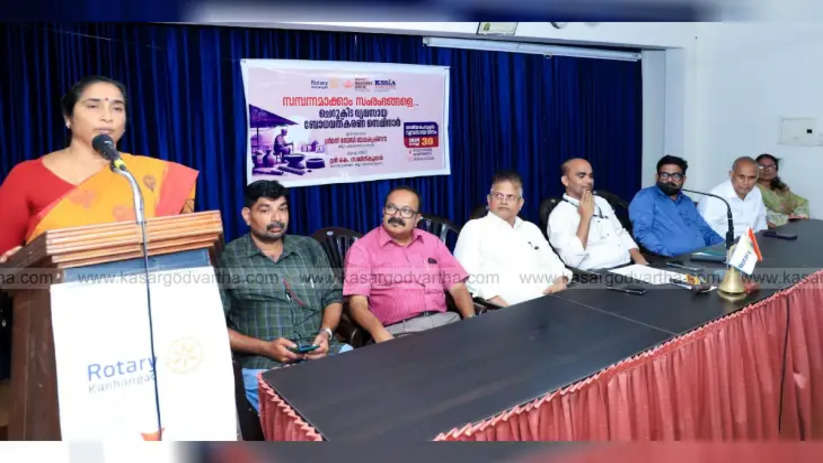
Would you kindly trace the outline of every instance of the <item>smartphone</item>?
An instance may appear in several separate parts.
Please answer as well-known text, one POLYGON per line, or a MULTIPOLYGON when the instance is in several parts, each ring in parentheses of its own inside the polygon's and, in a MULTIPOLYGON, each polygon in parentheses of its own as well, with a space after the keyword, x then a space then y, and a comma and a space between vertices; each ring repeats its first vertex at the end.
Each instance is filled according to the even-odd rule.
POLYGON ((320 346, 315 345, 311 345, 305 344, 304 345, 300 345, 295 348, 290 348, 291 351, 295 353, 301 354, 310 352, 318 348, 320 346))
POLYGON ((641 287, 635 286, 607 286, 607 289, 622 292, 629 294, 636 295, 643 295, 646 293, 646 289, 641 287))
POLYGON ((677 260, 666 261, 665 265, 670 267, 688 271, 693 272, 700 272, 701 269, 698 267, 694 267, 685 265, 681 260, 677 260))
POLYGON ((725 262, 726 258, 725 254, 716 254, 712 252, 699 251, 691 253, 689 257, 691 261, 698 261, 717 262, 721 263, 725 262))
POLYGON ((793 240, 797 239, 797 234, 784 232, 780 232, 773 230, 767 230, 763 232, 763 236, 781 239, 788 240, 793 240))

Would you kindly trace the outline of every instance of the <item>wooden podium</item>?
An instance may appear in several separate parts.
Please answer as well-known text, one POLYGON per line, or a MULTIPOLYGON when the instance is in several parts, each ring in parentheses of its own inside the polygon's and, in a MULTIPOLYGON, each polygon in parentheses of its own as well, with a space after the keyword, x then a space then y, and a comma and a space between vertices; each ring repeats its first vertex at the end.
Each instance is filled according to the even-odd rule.
MULTIPOLYGON (((8 434, 9 440, 57 440, 61 439, 51 312, 50 284, 75 281, 85 275, 121 274, 125 271, 138 272, 143 268, 141 228, 133 222, 118 222, 48 231, 31 242, 0 267, 7 282, 14 279, 9 291, 13 299, 11 379, 12 402, 8 434)), ((212 265, 223 240, 221 218, 218 210, 198 213, 148 219, 146 228, 151 270, 159 270, 212 265)))

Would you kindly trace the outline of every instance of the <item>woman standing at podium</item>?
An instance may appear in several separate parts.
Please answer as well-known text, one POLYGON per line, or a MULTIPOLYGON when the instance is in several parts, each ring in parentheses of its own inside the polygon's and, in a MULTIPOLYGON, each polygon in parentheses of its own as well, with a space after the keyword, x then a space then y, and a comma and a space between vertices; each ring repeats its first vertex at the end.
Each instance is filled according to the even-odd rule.
MULTIPOLYGON (((77 82, 60 101, 66 128, 71 132, 71 140, 68 147, 15 165, 0 187, 0 264, 21 247, 47 230, 135 219, 131 189, 127 180, 110 170, 108 161, 92 148, 92 139, 101 134, 109 135, 116 144, 124 133, 126 124, 127 100, 125 85, 103 76, 88 76, 77 82)), ((197 171, 179 164, 149 157, 121 153, 121 157, 139 184, 144 198, 146 218, 171 215, 193 211, 197 171)))

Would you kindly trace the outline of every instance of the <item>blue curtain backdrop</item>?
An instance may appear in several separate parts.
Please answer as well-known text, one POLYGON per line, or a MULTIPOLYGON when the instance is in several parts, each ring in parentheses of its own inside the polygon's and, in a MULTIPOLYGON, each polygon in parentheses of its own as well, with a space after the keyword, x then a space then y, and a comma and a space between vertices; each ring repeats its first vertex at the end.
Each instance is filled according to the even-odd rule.
POLYGON ((641 150, 641 71, 639 63, 423 47, 420 37, 356 33, 253 29, 204 26, 126 24, 103 25, 25 24, 0 24, 0 84, 0 178, 4 178, 14 164, 66 146, 67 136, 59 109, 59 99, 71 84, 86 74, 102 74, 123 81, 129 89, 128 127, 119 149, 176 161, 200 170, 196 209, 221 209, 227 241, 247 231, 240 215, 245 178, 246 114, 239 62, 241 58, 268 58, 384 62, 443 65, 451 67, 450 107, 451 175, 297 188, 291 189, 291 233, 308 234, 324 226, 341 226, 365 232, 379 223, 383 199, 392 186, 406 183, 421 191, 422 210, 463 224, 474 207, 484 202, 492 174, 500 168, 516 168, 524 178, 526 203, 521 216, 536 223, 540 199, 561 194, 559 164, 568 157, 585 156, 595 168, 596 186, 630 199, 640 186, 641 150))

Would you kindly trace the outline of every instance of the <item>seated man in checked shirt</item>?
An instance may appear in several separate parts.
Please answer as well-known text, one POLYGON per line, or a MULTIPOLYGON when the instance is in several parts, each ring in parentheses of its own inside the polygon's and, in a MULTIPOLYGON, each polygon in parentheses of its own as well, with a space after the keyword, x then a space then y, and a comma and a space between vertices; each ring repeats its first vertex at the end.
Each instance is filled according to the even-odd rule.
POLYGON ((548 221, 547 233, 550 242, 567 265, 585 270, 616 267, 633 261, 638 264, 648 264, 630 234, 623 227, 609 203, 604 199, 593 194, 594 182, 593 170, 589 162, 581 158, 573 158, 564 162, 561 167, 562 174, 561 181, 566 189, 561 202, 553 209, 548 221))
POLYGON ((390 340, 395 337, 430 329, 460 320, 458 313, 447 311, 445 291, 450 293, 463 318, 475 316, 473 301, 464 284, 467 274, 438 237, 415 227, 421 218, 419 194, 410 187, 396 187, 389 193, 384 203, 382 224, 356 241, 346 255, 343 295, 350 297, 349 304, 351 315, 378 343, 390 340))
POLYGON ((246 396, 255 409, 259 410, 257 375, 265 370, 300 361, 317 359, 351 349, 348 345, 338 343, 333 336, 342 312, 342 295, 340 285, 332 271, 322 247, 314 239, 296 235, 286 235, 289 219, 288 190, 276 181, 261 180, 248 185, 245 190, 245 206, 242 210, 242 215, 251 232, 227 244, 219 260, 221 294, 228 327, 231 348, 241 365, 246 396), (298 346, 308 344, 318 347, 307 353, 298 353, 294 351, 298 346))

